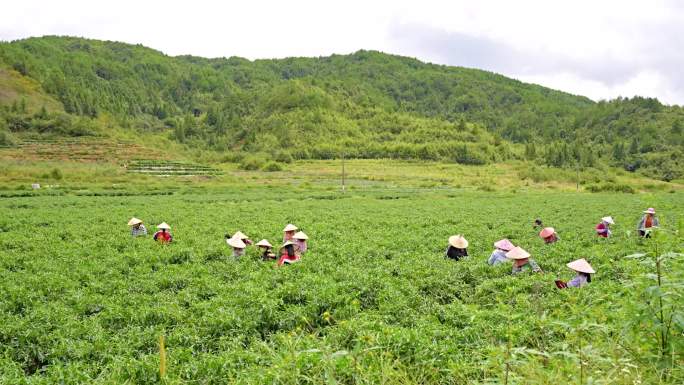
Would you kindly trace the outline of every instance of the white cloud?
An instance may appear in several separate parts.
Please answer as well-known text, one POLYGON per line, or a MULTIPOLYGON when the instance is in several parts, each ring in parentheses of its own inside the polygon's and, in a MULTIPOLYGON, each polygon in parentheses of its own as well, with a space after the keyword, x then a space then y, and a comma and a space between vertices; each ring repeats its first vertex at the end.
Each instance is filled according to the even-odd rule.
POLYGON ((635 95, 654 96, 668 103, 684 103, 684 6, 673 0, 638 1, 634 0, 570 1, 521 0, 515 1, 366 1, 351 0, 343 2, 307 1, 267 1, 263 0, 220 2, 207 0, 183 1, 134 1, 98 2, 78 0, 52 1, 24 0, 3 5, 0 15, 0 39, 7 40, 50 34, 67 35, 140 43, 172 55, 185 54, 213 57, 233 55, 254 58, 328 55, 334 53, 348 53, 361 49, 373 49, 402 54, 445 64, 471 66, 497 71, 506 75, 598 99, 635 95))

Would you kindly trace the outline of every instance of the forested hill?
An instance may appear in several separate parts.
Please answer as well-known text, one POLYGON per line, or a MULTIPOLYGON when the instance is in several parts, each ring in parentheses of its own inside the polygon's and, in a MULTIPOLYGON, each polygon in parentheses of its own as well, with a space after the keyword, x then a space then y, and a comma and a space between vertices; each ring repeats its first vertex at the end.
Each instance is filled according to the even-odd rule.
POLYGON ((67 37, 41 37, 0 44, 0 131, 0 139, 9 142, 26 132, 38 131, 66 135, 104 134, 107 129, 165 132, 173 139, 191 146, 239 154, 254 153, 280 160, 335 157, 344 153, 347 157, 436 159, 476 164, 520 158, 560 167, 580 165, 610 164, 668 179, 681 178, 684 167, 684 108, 663 105, 653 98, 620 99, 597 103, 586 98, 528 84, 486 71, 421 63, 417 60, 370 51, 316 58, 291 58, 279 60, 209 59, 187 56, 171 57, 143 46, 67 37))

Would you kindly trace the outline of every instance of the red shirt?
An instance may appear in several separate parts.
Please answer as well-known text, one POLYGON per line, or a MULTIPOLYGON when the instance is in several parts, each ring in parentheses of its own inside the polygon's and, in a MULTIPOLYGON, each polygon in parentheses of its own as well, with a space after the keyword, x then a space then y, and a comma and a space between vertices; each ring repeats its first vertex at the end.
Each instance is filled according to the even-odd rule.
POLYGON ((608 232, 606 227, 604 223, 602 222, 596 226, 597 235, 600 237, 608 237, 608 232))
POLYGON ((278 266, 282 266, 286 261, 290 263, 298 261, 300 259, 299 256, 295 255, 294 256, 290 256, 286 253, 284 254, 282 254, 277 264, 278 266))
POLYGON ((169 232, 166 232, 158 231, 154 234, 153 238, 161 243, 167 243, 171 242, 172 238, 172 237, 169 232))
POLYGON ((651 228, 653 224, 653 217, 649 215, 647 215, 645 220, 644 223, 644 227, 647 228, 651 228))

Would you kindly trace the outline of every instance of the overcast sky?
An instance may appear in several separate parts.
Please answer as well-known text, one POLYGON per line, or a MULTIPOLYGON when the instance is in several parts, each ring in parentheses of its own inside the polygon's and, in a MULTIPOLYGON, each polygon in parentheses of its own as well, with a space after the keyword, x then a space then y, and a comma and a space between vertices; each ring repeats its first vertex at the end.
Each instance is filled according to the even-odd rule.
POLYGON ((684 1, 670 0, 603 0, 541 1, 525 0, 477 1, 384 0, 308 1, 287 0, 273 1, 256 0, 246 1, 143 1, 18 0, 5 2, 0 9, 0 41, 43 35, 67 35, 139 43, 172 55, 187 54, 209 57, 240 56, 252 59, 294 56, 322 56, 334 53, 350 53, 360 49, 371 49, 414 57, 429 62, 486 69, 519 79, 590 97, 595 100, 638 95, 656 97, 668 104, 684 104, 684 1))

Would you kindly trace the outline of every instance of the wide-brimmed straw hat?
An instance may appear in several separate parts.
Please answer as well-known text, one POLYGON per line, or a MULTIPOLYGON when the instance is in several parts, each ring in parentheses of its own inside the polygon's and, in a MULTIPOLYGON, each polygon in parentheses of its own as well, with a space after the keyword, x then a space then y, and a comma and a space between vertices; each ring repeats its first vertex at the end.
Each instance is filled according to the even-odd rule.
POLYGON ((130 219, 128 223, 128 226, 133 226, 138 224, 143 223, 143 221, 137 218, 134 217, 130 219))
POLYGON ((543 229, 542 229, 539 235, 542 238, 546 238, 551 236, 555 233, 555 229, 552 227, 547 227, 543 229))
POLYGON ((292 224, 287 224, 285 228, 284 227, 283 232, 295 231, 299 229, 294 225, 292 224))
POLYGON ((230 246, 236 248, 243 249, 247 246, 246 245, 241 239, 233 237, 234 238, 230 238, 225 242, 230 246))
POLYGON ((268 247, 270 248, 273 246, 265 239, 263 239, 257 243, 256 242, 256 246, 268 247))
POLYGON ((245 234, 240 231, 238 231, 234 234, 233 234, 232 238, 236 238, 241 240, 248 239, 250 238, 245 234))
POLYGON ((293 236, 294 239, 304 240, 308 240, 309 239, 307 235, 304 232, 300 231, 296 233, 293 236))
POLYGON ((643 213, 650 214, 654 214, 656 213, 654 208, 648 208, 647 210, 643 211, 643 213))
POLYGON ((595 273, 595 271, 587 261, 583 258, 576 260, 569 263, 566 266, 575 271, 584 273, 593 274, 595 273))
POLYGON ((170 230, 171 228, 167 223, 163 222, 161 224, 157 225, 158 230, 159 229, 163 229, 170 230))
POLYGON ((508 258, 516 260, 525 259, 530 257, 530 254, 526 251, 525 250, 518 246, 519 247, 515 247, 504 255, 508 258))
POLYGON ((615 223, 613 218, 611 216, 607 216, 600 219, 603 221, 609 224, 613 224, 615 223))
POLYGON ((456 248, 463 249, 467 248, 469 243, 468 242, 462 235, 456 235, 449 237, 448 241, 450 245, 456 248))
POLYGON ((503 239, 494 243, 494 247, 505 251, 509 251, 512 250, 515 246, 507 239, 503 239))

